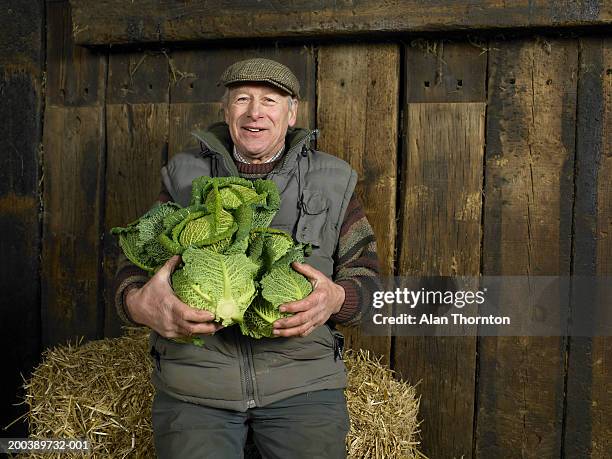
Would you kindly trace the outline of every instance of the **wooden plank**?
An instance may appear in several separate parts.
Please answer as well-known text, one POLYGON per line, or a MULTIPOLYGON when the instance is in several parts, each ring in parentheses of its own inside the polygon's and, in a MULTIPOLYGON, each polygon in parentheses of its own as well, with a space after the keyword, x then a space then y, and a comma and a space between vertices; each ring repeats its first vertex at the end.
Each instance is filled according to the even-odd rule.
POLYGON ((484 102, 486 98, 486 81, 487 52, 486 43, 449 42, 448 40, 437 40, 415 39, 405 49, 405 72, 407 80, 405 98, 408 103, 430 102, 484 102))
POLYGON ((175 51, 169 56, 171 80, 170 99, 171 103, 170 110, 169 155, 171 157, 178 152, 197 145, 197 141, 191 134, 192 130, 204 128, 214 122, 224 120, 221 102, 225 87, 217 84, 222 73, 226 67, 239 60, 255 57, 263 57, 276 60, 290 67, 300 82, 301 88, 298 109, 298 125, 307 128, 314 126, 315 87, 315 67, 312 47, 298 46, 284 46, 278 45, 273 47, 267 46, 232 48, 213 48, 202 50, 191 50, 175 51))
POLYGON ((44 143, 45 159, 42 269, 42 338, 43 346, 47 347, 83 336, 87 339, 94 339, 100 336, 101 320, 98 297, 101 285, 99 281, 100 215, 102 176, 104 156, 103 127, 103 110, 100 106, 82 107, 49 107, 45 109, 44 143))
MULTIPOLYGON (((318 53, 317 110, 317 127, 321 130, 318 146, 321 150, 334 154, 349 162, 360 176, 356 191, 377 237, 377 242, 382 273, 387 276, 393 276, 396 226, 395 221, 396 212, 397 158, 399 99, 399 46, 392 44, 332 45, 321 46, 318 53)), ((343 328, 347 341, 347 347, 354 349, 369 349, 389 364, 391 337, 369 337, 362 334, 359 328, 343 328)))
MULTIPOLYGON (((576 154, 576 200, 574 218, 574 243, 573 274, 587 276, 612 275, 612 129, 612 39, 593 37, 580 39, 580 62, 578 86, 578 100, 576 154)), ((567 414, 564 443, 565 457, 581 457, 606 458, 612 449, 612 373, 609 357, 612 353, 612 339, 608 337, 572 337, 570 341, 567 384, 567 414)), ((580 314, 580 310, 575 308, 572 314, 580 314)))
POLYGON ((142 0, 138 2, 126 2, 122 0, 71 0, 74 10, 74 35, 78 43, 89 45, 154 42, 161 43, 192 41, 226 38, 333 37, 405 32, 458 31, 498 28, 602 26, 612 24, 612 5, 607 0, 587 0, 579 2, 568 0, 555 1, 549 0, 502 2, 495 0, 474 0, 466 3, 447 0, 429 0, 337 2, 302 0, 279 2, 226 1, 222 0, 202 2, 167 1, 162 4, 153 0, 142 0))
MULTIPOLYGON (((398 242, 400 254, 399 275, 414 276, 441 275, 477 275, 480 268, 480 225, 482 182, 482 164, 484 140, 484 109, 487 54, 481 47, 464 42, 417 40, 405 47, 405 108, 403 160, 402 237, 398 242), (462 173, 468 177, 465 188, 461 181, 462 173), (462 146, 458 151, 453 150, 455 145, 462 146)), ((422 400, 421 409, 424 451, 431 457, 469 457, 472 450, 472 423, 474 399, 475 357, 476 340, 472 337, 396 337, 394 367, 406 379, 424 382, 420 386, 422 400)))
MULTIPOLYGON (((39 251, 40 240, 39 217, 39 164, 41 135, 43 56, 44 4, 39 1, 30 2, 11 1, 3 3, 0 25, 2 45, 0 49, 0 93, 2 100, 0 107, 0 150, 2 154, 2 167, 0 171, 0 251, 3 261, 0 267, 0 345, 4 351, 2 376, 0 380, 0 426, 4 427, 27 411, 25 405, 15 406, 22 398, 22 375, 27 378, 38 361, 40 352, 40 270, 39 251)), ((27 425, 21 422, 2 432, 3 437, 27 437, 27 425)))
MULTIPOLYGON (((577 44, 575 40, 537 38, 491 43, 489 64, 485 207, 483 251, 483 275, 519 275, 530 276, 570 274, 571 232, 575 130, 577 64, 577 44)), ((560 457, 564 390, 565 338, 556 337, 482 337, 479 346, 479 374, 476 453, 481 457, 505 457, 510 452, 522 457, 560 457)), ((559 308, 568 308, 569 298, 560 298, 559 308)))
POLYGON ((72 28, 70 6, 66 0, 47 4, 47 75, 45 121, 43 137, 44 157, 44 168, 42 276, 42 345, 49 346, 80 336, 91 339, 102 336, 104 315, 101 294, 101 221, 105 141, 104 132, 104 82, 106 75, 106 57, 74 45, 71 36, 72 28))
POLYGON ((71 19, 71 11, 69 3, 65 1, 47 2, 47 64, 46 105, 73 106, 80 106, 97 104, 104 94, 104 87, 105 69, 103 65, 104 60, 88 49, 81 46, 75 46, 72 35, 75 26, 71 19))
POLYGON ((123 226, 141 216, 157 200, 161 186, 160 170, 167 156, 168 125, 169 75, 168 57, 162 52, 112 52, 109 57, 109 68, 106 112, 107 148, 105 187, 105 208, 103 260, 104 272, 105 325, 104 336, 119 336, 122 324, 116 313, 113 287, 113 283, 120 251, 115 237, 110 234, 110 229, 116 226, 123 226))
MULTIPOLYGON (((481 217, 485 104, 481 102, 469 103, 409 103, 406 109, 405 121, 406 143, 404 149, 402 217, 403 229, 401 237, 399 276, 435 276, 478 275, 480 264, 481 217)), ((420 381, 423 452, 430 457, 470 457, 472 453, 472 423, 474 408, 476 339, 472 337, 396 337, 394 367, 404 379, 414 382, 420 381)))

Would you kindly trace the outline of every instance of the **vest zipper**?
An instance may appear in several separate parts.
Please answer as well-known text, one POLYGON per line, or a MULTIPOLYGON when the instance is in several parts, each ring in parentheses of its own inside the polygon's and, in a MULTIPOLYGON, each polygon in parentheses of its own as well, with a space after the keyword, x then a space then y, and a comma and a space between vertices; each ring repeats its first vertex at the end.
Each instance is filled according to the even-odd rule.
POLYGON ((249 344, 237 328, 236 335, 239 341, 239 346, 241 351, 243 362, 244 374, 243 374, 247 398, 247 409, 256 407, 256 404, 254 398, 254 378, 252 370, 252 364, 250 354, 249 344))

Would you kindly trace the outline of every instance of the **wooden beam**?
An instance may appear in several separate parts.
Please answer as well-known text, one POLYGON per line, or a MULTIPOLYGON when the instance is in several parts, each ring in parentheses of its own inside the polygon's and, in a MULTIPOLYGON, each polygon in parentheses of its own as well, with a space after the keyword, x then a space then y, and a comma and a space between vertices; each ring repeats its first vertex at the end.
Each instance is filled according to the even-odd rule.
POLYGON ((514 28, 547 27, 602 26, 612 24, 612 3, 606 0, 587 0, 580 2, 572 0, 547 0, 502 2, 495 0, 476 0, 468 2, 459 2, 448 0, 398 0, 350 2, 319 2, 303 0, 284 2, 258 2, 242 0, 233 2, 214 0, 203 2, 166 1, 144 0, 132 2, 121 0, 71 0, 74 13, 74 39, 80 45, 111 45, 135 43, 161 43, 195 41, 218 39, 300 37, 368 36, 374 33, 457 31, 514 28))
MULTIPOLYGON (((480 264, 480 219, 482 204, 482 168, 484 149, 484 126, 485 103, 454 103, 408 104, 405 129, 407 133, 403 187, 403 230, 400 255, 400 276, 433 276, 478 275, 480 264)), ((421 396, 422 436, 422 451, 429 457, 471 457, 475 386, 476 340, 474 336, 456 337, 420 337, 398 336, 395 340, 394 367, 403 378, 414 383, 421 381, 418 387, 421 396)))
MULTIPOLYGON (((583 276, 612 276, 612 129, 612 41, 608 38, 589 37, 580 39, 580 63, 578 85, 578 100, 576 152, 576 198, 574 218, 573 274, 583 276)), ((612 337, 594 337, 571 337, 569 346, 567 388, 567 414, 564 443, 565 457, 581 457, 606 458, 612 449, 612 371, 609 357, 612 353, 612 337)), ((573 315, 579 315, 581 310, 574 306, 573 315)))
POLYGON ((157 200, 161 186, 160 170, 167 155, 169 74, 168 58, 163 54, 144 53, 110 53, 106 111, 107 151, 105 185, 104 264, 105 322, 105 336, 118 336, 122 324, 116 313, 113 285, 120 250, 115 236, 110 234, 111 227, 124 226, 140 217, 157 200))
MULTIPOLYGON (((402 232, 399 244, 399 276, 477 276, 480 271, 480 256, 484 138, 485 94, 487 54, 464 41, 443 45, 439 42, 405 47, 405 107, 402 191, 402 232)), ((422 436, 422 451, 429 457, 472 457, 473 420, 475 397, 476 338, 472 336, 460 337, 420 337, 396 336, 393 366, 403 378, 414 383, 421 381, 418 387, 421 396, 422 436)))
MULTIPOLYGON (((25 2, 13 0, 3 2, 0 23, 3 44, 0 48, 0 139, 0 150, 2 154, 2 167, 0 171, 0 252, 2 259, 0 270, 0 347, 4 351, 2 376, 0 380, 0 426, 6 426, 28 410, 25 405, 15 406, 21 401, 23 380, 38 362, 40 351, 40 231, 39 227, 40 191, 40 170, 43 94, 44 38, 44 3, 40 1, 25 2)), ((21 422, 2 432, 2 436, 27 437, 27 425, 21 422)))
MULTIPOLYGON (((489 276, 569 276, 571 250, 576 98, 578 56, 577 41, 566 39, 547 40, 536 37, 528 40, 499 41, 490 43, 487 126, 487 138, 483 251, 483 274, 489 276)), ((510 453, 522 457, 557 457, 561 456, 566 340, 562 337, 481 337, 479 343, 479 370, 476 453, 480 457, 506 457, 510 453)), ((567 311, 570 298, 560 298, 558 307, 567 311)), ((507 290, 501 294, 511 296, 514 292, 507 290)))
POLYGON ((101 282, 101 252, 100 231, 102 227, 102 198, 105 141, 104 130, 104 82, 106 74, 106 57, 74 45, 71 39, 72 24, 69 3, 65 1, 48 3, 47 8, 47 38, 48 74, 43 140, 44 156, 43 231, 41 295, 42 299, 42 345, 47 347, 83 336, 87 339, 101 338, 103 328, 103 308, 101 282))
MULTIPOLYGON (((347 161, 359 173, 359 181, 356 190, 377 238, 378 253, 382 272, 385 276, 393 276, 396 226, 397 149, 398 139, 400 50, 397 45, 368 44, 364 45, 330 45, 321 47, 318 54, 317 115, 317 126, 321 132, 318 147, 347 161)), ((390 363, 391 336, 365 336, 358 327, 342 329, 347 339, 347 347, 354 349, 366 348, 382 358, 385 363, 390 363)))

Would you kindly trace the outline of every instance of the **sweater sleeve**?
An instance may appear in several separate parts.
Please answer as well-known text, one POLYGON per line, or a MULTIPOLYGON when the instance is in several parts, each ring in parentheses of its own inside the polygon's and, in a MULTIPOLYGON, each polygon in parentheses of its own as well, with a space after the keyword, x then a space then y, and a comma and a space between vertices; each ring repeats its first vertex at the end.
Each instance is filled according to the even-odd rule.
POLYGON ((380 272, 375 236, 357 196, 353 194, 350 201, 341 227, 338 245, 334 258, 334 281, 345 289, 345 301, 339 312, 330 317, 330 321, 347 326, 356 325, 361 319, 370 303, 373 291, 381 289, 380 272))
MULTIPOLYGON (((113 282, 113 296, 117 314, 123 323, 131 325, 141 325, 133 321, 128 312, 126 306, 125 301, 127 293, 133 288, 139 288, 146 284, 150 278, 147 272, 130 262, 122 252, 118 258, 116 271, 113 282)), ((167 202, 171 200, 171 196, 162 184, 162 188, 158 197, 158 202, 167 202)))

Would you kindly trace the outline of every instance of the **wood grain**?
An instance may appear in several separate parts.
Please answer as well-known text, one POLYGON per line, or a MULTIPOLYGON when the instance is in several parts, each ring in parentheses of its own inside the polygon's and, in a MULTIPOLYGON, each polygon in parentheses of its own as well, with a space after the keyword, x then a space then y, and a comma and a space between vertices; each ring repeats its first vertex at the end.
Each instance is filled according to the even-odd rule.
POLYGON ((405 74, 407 80, 405 94, 406 101, 410 103, 427 102, 486 102, 486 87, 487 43, 467 43, 463 41, 456 41, 425 39, 413 39, 405 49, 405 74))
MULTIPOLYGON (((575 40, 563 39, 558 40, 536 37, 524 40, 491 42, 488 89, 489 103, 488 107, 483 262, 483 275, 532 276, 570 274, 571 239, 577 71, 577 44, 575 40)), ((482 337, 480 344, 476 453, 482 457, 506 456, 510 450, 520 457, 560 457, 561 443, 565 373, 564 366, 566 340, 562 337, 482 337)), ((558 308, 569 308, 569 298, 560 298, 558 308)), ((513 295, 510 291, 501 294, 513 295)))
POLYGON ((109 233, 113 227, 124 226, 138 218, 157 200, 161 186, 160 170, 167 156, 167 150, 169 115, 168 110, 170 71, 167 54, 147 51, 110 53, 109 64, 106 115, 107 152, 105 182, 105 213, 103 243, 103 276, 105 307, 105 336, 119 336, 122 324, 116 313, 113 282, 120 250, 115 237, 109 233))
POLYGON ((47 5, 47 77, 43 141, 44 153, 42 271, 42 345, 48 346, 81 336, 90 339, 102 337, 104 306, 102 300, 100 238, 105 160, 104 111, 104 82, 106 75, 106 57, 73 44, 70 7, 67 1, 52 2, 47 5))
MULTIPOLYGON (((40 236, 39 219, 40 167, 43 95, 43 63, 44 4, 39 1, 30 2, 4 1, 0 21, 1 38, 0 57, 0 150, 2 154, 2 167, 0 171, 0 253, 2 257, 0 273, 0 347, 4 350, 3 369, 0 381, 0 426, 5 427, 27 411, 24 405, 16 406, 22 399, 22 376, 27 377, 38 362, 40 351, 40 236)), ((27 437, 27 424, 20 422, 1 432, 4 437, 27 437)))
MULTIPOLYGON (((580 58, 578 96, 576 153, 576 200, 574 218, 573 274, 583 276, 612 276, 612 128, 612 41, 608 38, 586 37, 580 39, 580 58)), ((572 337, 569 345, 564 453, 566 457, 580 457, 605 458, 612 449, 612 371, 609 357, 612 353, 612 339, 608 337, 572 337)), ((580 314, 579 304, 585 299, 574 298, 573 315, 580 314)))
POLYGON ((119 336, 122 324, 116 313, 113 286, 113 281, 117 266, 117 261, 120 251, 115 237, 109 233, 114 226, 125 226, 138 218, 147 211, 158 198, 161 187, 160 170, 163 164, 167 146, 168 118, 168 104, 118 104, 108 105, 106 111, 108 135, 106 180, 104 251, 105 321, 105 336, 119 336))
MULTIPOLYGON (((384 276, 393 276, 395 259, 397 162, 399 102, 399 46, 392 44, 364 44, 360 45, 328 45, 320 47, 318 56, 317 113, 317 126, 321 133, 318 144, 318 148, 344 159, 357 171, 359 178, 356 190, 376 236, 381 271, 384 276)), ((347 347, 355 349, 362 348, 367 349, 382 357, 385 363, 389 363, 391 337, 375 337, 362 335, 359 328, 343 328, 347 341, 347 347)))
MULTIPOLYGON (((399 272, 399 276, 435 276, 478 275, 480 267, 480 253, 485 104, 481 102, 468 103, 409 103, 406 109, 402 196, 402 227, 399 272)), ((399 337, 395 338, 394 367, 403 378, 414 383, 420 381, 423 452, 430 457, 470 457, 472 453, 472 439, 475 385, 476 337, 399 337)))
POLYGON ((81 46, 75 46, 72 35, 75 26, 73 22, 69 1, 47 2, 47 70, 46 101, 47 105, 70 106, 96 105, 104 96, 104 88, 105 70, 101 66, 105 60, 104 56, 81 46))
POLYGON ((83 336, 87 339, 97 339, 100 335, 102 309, 98 297, 101 287, 99 279, 100 223, 100 210, 104 147, 103 138, 103 112, 100 106, 80 107, 48 107, 45 111, 44 141, 45 155, 45 165, 42 269, 42 343, 47 347, 83 336))
POLYGON ((458 31, 500 28, 595 26, 609 25, 612 21, 612 5, 607 0, 589 0, 578 2, 571 0, 549 0, 502 2, 495 0, 476 0, 468 2, 459 2, 447 0, 432 0, 336 2, 326 2, 307 0, 294 0, 286 2, 214 1, 202 2, 166 1, 162 5, 153 0, 142 0, 138 2, 128 2, 121 0, 72 0, 75 26, 73 33, 78 43, 90 45, 155 42, 159 43, 182 42, 226 38, 334 37, 341 36, 367 36, 373 34, 407 32, 458 31))

